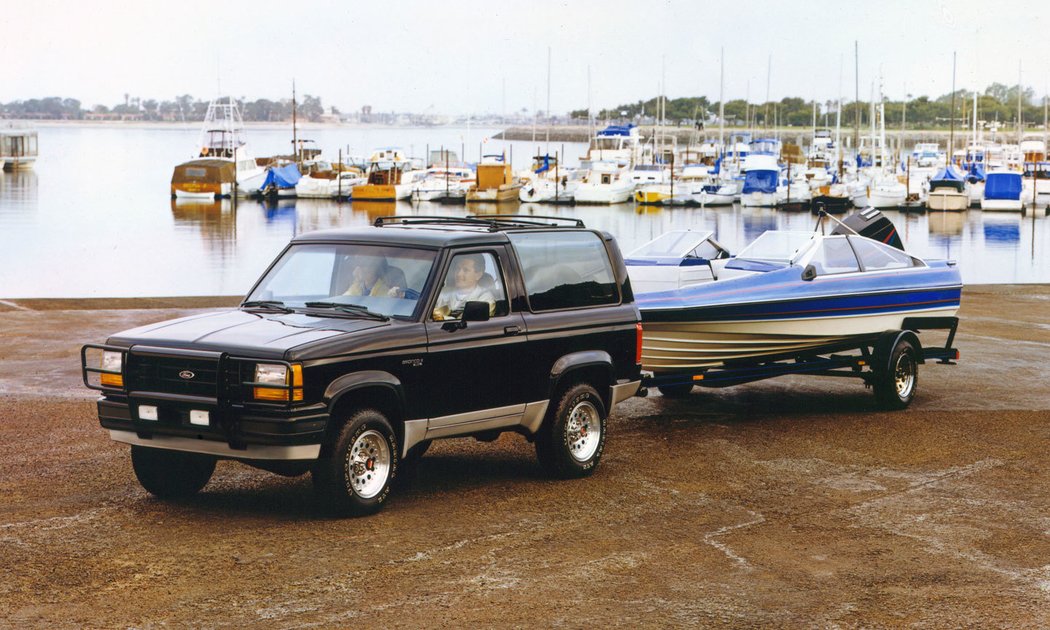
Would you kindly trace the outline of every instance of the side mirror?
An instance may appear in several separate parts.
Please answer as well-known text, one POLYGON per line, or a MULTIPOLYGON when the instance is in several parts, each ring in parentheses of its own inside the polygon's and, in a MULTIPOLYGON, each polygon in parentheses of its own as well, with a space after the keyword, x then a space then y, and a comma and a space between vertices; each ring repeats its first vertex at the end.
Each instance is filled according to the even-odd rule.
POLYGON ((465 303, 462 315, 462 321, 466 322, 471 321, 477 321, 479 322, 488 321, 490 317, 490 306, 488 302, 482 301, 469 301, 465 303))
POLYGON ((816 278, 817 276, 816 268, 812 264, 808 264, 802 272, 801 279, 805 281, 810 281, 816 278))

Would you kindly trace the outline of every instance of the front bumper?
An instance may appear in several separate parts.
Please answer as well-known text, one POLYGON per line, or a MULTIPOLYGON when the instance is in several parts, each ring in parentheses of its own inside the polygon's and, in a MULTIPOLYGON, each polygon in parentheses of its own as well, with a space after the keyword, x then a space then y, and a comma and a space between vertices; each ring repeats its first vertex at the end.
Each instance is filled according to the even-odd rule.
POLYGON ((223 457, 253 460, 308 460, 317 458, 329 417, 327 407, 323 404, 292 407, 218 406, 213 399, 156 394, 144 396, 102 397, 97 401, 100 426, 110 430, 112 440, 142 446, 211 454, 223 457), (156 407, 157 420, 142 419, 139 411, 142 406, 156 407), (191 423, 191 417, 200 415, 191 412, 206 412, 208 423, 204 425, 191 423))

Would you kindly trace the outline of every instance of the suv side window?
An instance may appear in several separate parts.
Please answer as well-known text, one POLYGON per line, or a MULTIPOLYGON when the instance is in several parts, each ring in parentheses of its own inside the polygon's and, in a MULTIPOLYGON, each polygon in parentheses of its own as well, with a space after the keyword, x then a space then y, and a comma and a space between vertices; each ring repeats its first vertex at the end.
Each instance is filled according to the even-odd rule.
POLYGON ((508 303, 500 269, 494 255, 488 252, 474 252, 455 255, 452 259, 445 277, 440 287, 440 292, 431 317, 435 320, 455 320, 459 318, 467 301, 483 301, 489 304, 490 316, 502 316, 509 312, 508 303))
POLYGON ((508 234, 522 265, 524 280, 530 306, 533 311, 542 311, 616 304, 620 299, 613 269, 603 241, 597 234, 587 231, 567 232, 521 232, 508 234))

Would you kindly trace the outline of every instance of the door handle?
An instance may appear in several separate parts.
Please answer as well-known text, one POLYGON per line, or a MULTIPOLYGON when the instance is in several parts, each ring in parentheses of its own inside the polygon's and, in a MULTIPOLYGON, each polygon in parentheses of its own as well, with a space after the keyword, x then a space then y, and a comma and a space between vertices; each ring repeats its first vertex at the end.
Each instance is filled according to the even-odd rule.
POLYGON ((520 326, 514 325, 509 326, 504 326, 504 334, 509 336, 514 335, 520 334, 521 330, 520 326))

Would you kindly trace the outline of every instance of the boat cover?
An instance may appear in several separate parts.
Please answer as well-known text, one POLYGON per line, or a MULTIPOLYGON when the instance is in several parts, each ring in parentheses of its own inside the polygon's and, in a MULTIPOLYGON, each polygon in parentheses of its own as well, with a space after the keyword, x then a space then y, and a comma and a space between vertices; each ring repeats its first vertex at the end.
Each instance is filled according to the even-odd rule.
POLYGON ((631 130, 636 126, 633 124, 626 125, 610 125, 598 132, 597 136, 629 136, 631 130))
POLYGON ((987 178, 983 164, 976 162, 972 162, 968 171, 969 174, 967 178, 970 183, 974 183, 983 181, 987 178))
POLYGON ((1022 192, 1022 179, 1020 173, 991 173, 987 175, 984 192, 984 198, 994 200, 1019 200, 1022 192))
POLYGON ((533 171, 537 174, 546 172, 550 170, 550 162, 549 155, 543 155, 543 163, 537 170, 533 171))
POLYGON ((777 188, 778 172, 774 170, 748 170, 745 175, 742 194, 756 193, 775 193, 777 188))
POLYGON ((931 190, 942 187, 954 189, 961 192, 965 186, 965 176, 954 168, 949 166, 941 169, 930 179, 930 184, 931 190))
POLYGON ((260 190, 264 190, 272 185, 279 189, 294 188, 301 178, 301 174, 297 167, 293 162, 283 166, 270 168, 263 183, 260 187, 260 190))

